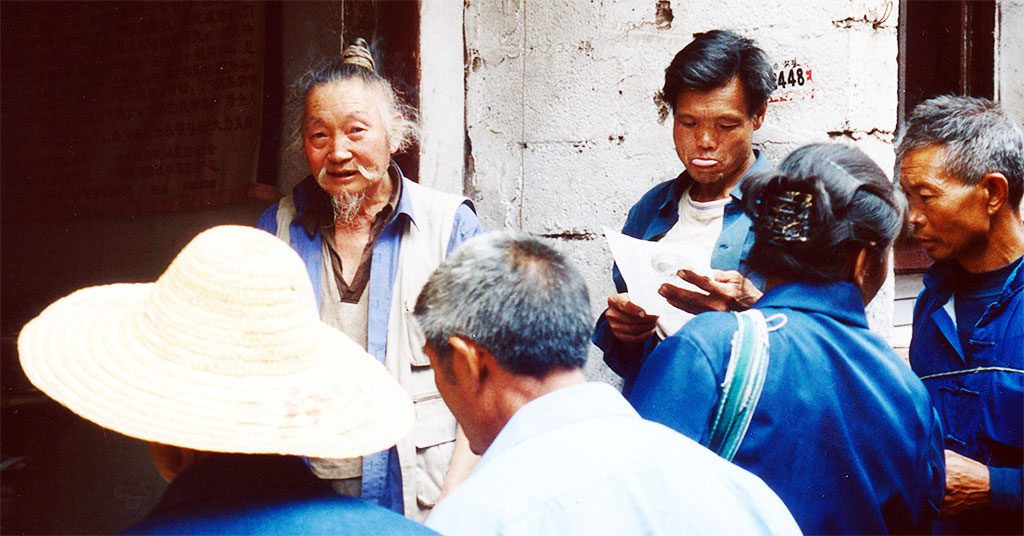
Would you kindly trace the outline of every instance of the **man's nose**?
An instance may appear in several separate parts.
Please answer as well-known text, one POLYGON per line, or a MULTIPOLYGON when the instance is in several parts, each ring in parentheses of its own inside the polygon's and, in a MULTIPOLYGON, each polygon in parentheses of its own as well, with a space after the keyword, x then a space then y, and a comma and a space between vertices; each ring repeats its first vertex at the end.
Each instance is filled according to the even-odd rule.
POLYGON ((908 203, 908 214, 907 219, 912 233, 920 230, 924 223, 924 215, 917 207, 915 203, 908 203))
POLYGON ((696 134, 696 142, 698 147, 702 149, 712 149, 716 148, 717 144, 715 133, 710 128, 698 128, 696 134))
POLYGON ((334 161, 342 161, 350 159, 353 156, 348 143, 344 137, 338 137, 333 140, 328 154, 328 158, 334 161))

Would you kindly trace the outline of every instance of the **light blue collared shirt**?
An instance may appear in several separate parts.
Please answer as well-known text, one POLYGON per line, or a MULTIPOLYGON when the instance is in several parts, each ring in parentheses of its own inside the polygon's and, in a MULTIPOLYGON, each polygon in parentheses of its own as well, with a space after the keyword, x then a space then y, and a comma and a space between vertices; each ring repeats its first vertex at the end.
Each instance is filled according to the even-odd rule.
POLYGON ((603 383, 587 383, 554 391, 523 406, 504 427, 470 475, 428 518, 427 526, 449 536, 487 534, 523 535, 558 534, 800 534, 799 527, 781 501, 759 478, 727 462, 695 442, 659 424, 642 419, 615 389, 603 383))

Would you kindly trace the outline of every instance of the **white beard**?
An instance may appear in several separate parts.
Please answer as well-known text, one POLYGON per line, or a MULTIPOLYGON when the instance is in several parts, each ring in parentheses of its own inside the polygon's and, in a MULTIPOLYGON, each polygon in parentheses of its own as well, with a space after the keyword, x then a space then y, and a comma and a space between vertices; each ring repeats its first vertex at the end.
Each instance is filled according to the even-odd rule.
POLYGON ((357 216, 362 212, 363 204, 366 199, 366 192, 359 192, 351 193, 344 191, 340 191, 336 196, 332 196, 331 200, 334 216, 334 224, 344 226, 352 226, 357 216))

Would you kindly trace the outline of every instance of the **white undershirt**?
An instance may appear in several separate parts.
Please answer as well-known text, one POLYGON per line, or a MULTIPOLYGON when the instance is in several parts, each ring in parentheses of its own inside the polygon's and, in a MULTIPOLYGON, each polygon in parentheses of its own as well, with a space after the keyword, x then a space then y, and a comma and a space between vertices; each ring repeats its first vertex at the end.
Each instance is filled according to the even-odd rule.
MULTIPOLYGON (((678 209, 678 221, 664 236, 659 242, 678 246, 680 258, 687 259, 693 269, 703 273, 705 268, 710 266, 710 260, 723 229, 724 209, 729 202, 729 198, 707 202, 698 202, 691 199, 689 187, 680 198, 678 209)), ((674 334, 692 315, 685 314, 678 318, 674 317, 659 319, 658 327, 659 335, 665 337, 674 334)))
POLYGON ((691 199, 689 187, 680 198, 678 209, 678 221, 660 240, 664 243, 677 243, 684 249, 686 258, 694 260, 696 266, 708 266, 713 252, 723 228, 724 208, 729 202, 729 198, 707 202, 698 202, 691 199))

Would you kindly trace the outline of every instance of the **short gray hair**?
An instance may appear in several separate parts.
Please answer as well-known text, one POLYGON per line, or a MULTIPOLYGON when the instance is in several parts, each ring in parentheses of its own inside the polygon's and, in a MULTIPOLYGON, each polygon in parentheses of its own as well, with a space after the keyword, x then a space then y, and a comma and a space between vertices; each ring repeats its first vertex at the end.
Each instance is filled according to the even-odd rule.
POLYGON ((901 163, 911 152, 930 146, 944 146, 943 170, 967 184, 975 184, 989 173, 998 172, 1005 176, 1009 184, 1008 202, 1017 211, 1024 193, 1024 132, 996 103, 980 98, 945 95, 926 100, 915 108, 896 147, 896 172, 898 177, 901 163))
POLYGON ((516 374, 542 378, 554 371, 581 368, 586 362, 592 319, 587 287, 581 274, 564 255, 543 240, 524 233, 494 232, 469 240, 432 274, 418 297, 414 314, 428 346, 438 353, 445 373, 452 374, 446 360, 450 355, 449 337, 459 336, 476 343, 492 354, 505 369, 516 374))

